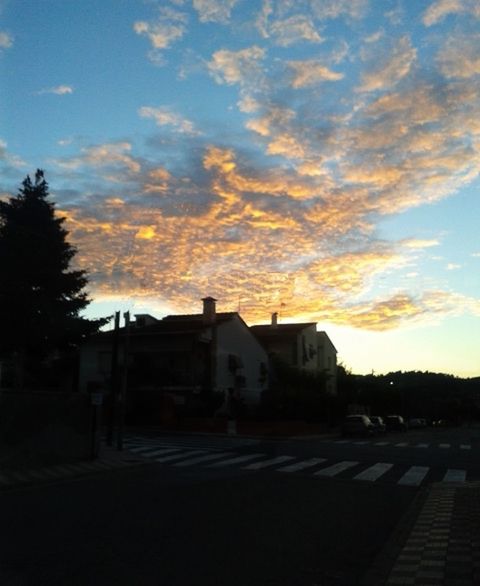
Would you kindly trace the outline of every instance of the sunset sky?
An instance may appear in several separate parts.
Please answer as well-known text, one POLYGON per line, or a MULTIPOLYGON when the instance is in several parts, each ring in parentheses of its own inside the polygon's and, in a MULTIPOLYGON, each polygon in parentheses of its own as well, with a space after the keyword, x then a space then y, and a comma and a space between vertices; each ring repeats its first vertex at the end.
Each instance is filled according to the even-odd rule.
POLYGON ((78 247, 77 263, 90 272, 90 316, 107 315, 117 310, 157 315, 201 312, 201 297, 215 296, 219 311, 239 311, 248 324, 269 322, 271 312, 279 311, 279 322, 314 321, 331 336, 342 362, 355 373, 424 370, 467 376, 480 376, 480 1, 469 0, 0 0, 0 198, 15 194, 24 176, 44 168, 57 209, 66 217, 70 241, 78 247))

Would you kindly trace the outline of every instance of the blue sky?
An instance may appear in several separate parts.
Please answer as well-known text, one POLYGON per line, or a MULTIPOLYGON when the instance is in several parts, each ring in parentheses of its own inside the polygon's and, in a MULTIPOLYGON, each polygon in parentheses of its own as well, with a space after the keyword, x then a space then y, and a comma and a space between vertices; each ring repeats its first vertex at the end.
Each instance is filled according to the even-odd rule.
POLYGON ((472 377, 480 374, 480 244, 478 240, 480 148, 480 6, 476 0, 164 0, 106 0, 60 1, 0 0, 0 198, 14 194, 25 175, 43 167, 59 212, 66 216, 70 239, 78 248, 77 262, 90 273, 91 315, 107 315, 117 309, 156 314, 200 311, 200 298, 213 294, 221 311, 240 310, 248 324, 267 322, 271 313, 279 310, 281 321, 315 321, 330 334, 344 364, 355 372, 425 369, 472 377))

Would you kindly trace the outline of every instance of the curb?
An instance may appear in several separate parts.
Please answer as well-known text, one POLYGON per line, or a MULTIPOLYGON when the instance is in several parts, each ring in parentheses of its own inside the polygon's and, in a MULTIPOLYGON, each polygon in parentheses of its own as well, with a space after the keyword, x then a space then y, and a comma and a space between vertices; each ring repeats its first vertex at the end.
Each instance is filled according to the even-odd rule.
MULTIPOLYGON (((0 493, 6 491, 26 487, 41 485, 64 480, 69 480, 109 471, 152 464, 152 460, 127 452, 115 452, 93 460, 57 465, 53 465, 34 469, 24 470, 5 470, 0 472, 0 493)), ((110 451, 106 449, 101 451, 110 451)))
POLYGON ((360 580, 359 586, 385 586, 398 557, 401 553, 415 524, 420 513, 428 498, 431 489, 431 485, 422 489, 417 493, 412 502, 397 524, 380 553, 376 556, 372 565, 366 573, 360 580))

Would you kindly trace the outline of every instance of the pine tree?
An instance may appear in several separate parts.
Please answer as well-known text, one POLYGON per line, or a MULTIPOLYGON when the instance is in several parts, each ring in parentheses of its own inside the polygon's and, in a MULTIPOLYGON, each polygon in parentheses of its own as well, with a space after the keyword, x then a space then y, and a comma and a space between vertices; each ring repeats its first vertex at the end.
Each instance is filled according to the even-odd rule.
POLYGON ((77 251, 66 239, 68 233, 63 227, 65 218, 56 216, 54 203, 49 201, 48 185, 41 170, 36 171, 34 184, 28 175, 24 180, 17 196, 0 203, 0 356, 11 358, 16 364, 17 385, 22 386, 23 376, 33 362, 45 359, 53 354, 70 351, 90 334, 98 330, 107 320, 88 320, 78 314, 89 305, 90 301, 84 289, 88 282, 85 270, 70 270, 70 264, 77 251))

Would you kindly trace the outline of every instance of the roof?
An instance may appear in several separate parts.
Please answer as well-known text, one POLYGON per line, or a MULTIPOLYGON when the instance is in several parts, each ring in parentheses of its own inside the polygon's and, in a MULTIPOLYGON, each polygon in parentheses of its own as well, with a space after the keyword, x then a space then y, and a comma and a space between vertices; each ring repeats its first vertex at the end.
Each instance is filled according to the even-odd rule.
POLYGON ((278 324, 274 325, 268 324, 251 326, 251 329, 254 334, 260 337, 278 337, 287 335, 296 335, 308 327, 316 326, 316 322, 309 322, 305 323, 278 324))
MULTIPOLYGON (((136 326, 133 321, 130 328, 130 336, 163 334, 174 335, 197 335, 213 324, 204 323, 203 314, 194 314, 192 315, 174 315, 168 316, 154 323, 142 326, 136 326)), ((223 323, 231 319, 238 314, 234 311, 229 313, 217 313, 215 323, 223 323)), ((93 335, 94 339, 99 337, 104 339, 113 336, 114 330, 110 330, 93 335)), ((120 334, 125 333, 125 326, 119 329, 120 334)))
MULTIPOLYGON (((205 323, 203 314, 186 314, 184 315, 170 315, 163 318, 160 323, 165 322, 188 322, 196 324, 200 322, 204 325, 210 325, 205 323)), ((222 322, 227 321, 238 315, 238 312, 217 312, 215 315, 215 322, 222 322)))

